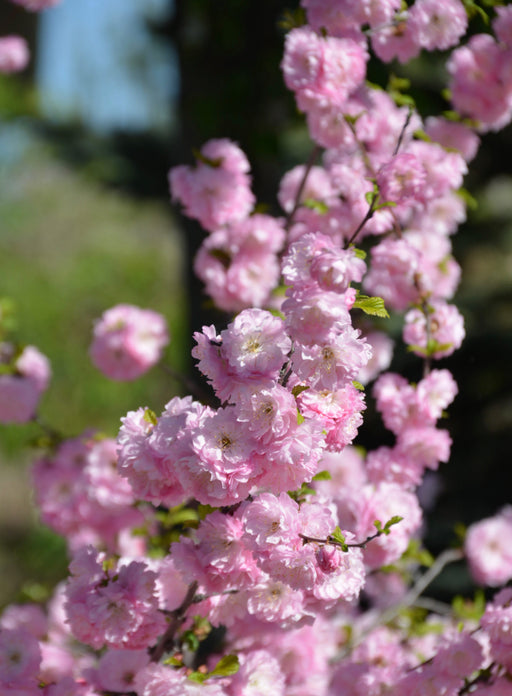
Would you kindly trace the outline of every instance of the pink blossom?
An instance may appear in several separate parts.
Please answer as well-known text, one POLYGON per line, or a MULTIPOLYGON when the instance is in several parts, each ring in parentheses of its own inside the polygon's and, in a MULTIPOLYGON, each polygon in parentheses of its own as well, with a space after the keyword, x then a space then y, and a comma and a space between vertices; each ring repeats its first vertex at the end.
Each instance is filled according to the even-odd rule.
POLYGON ((460 0, 415 0, 414 4, 409 11, 408 23, 411 31, 415 34, 417 42, 424 48, 430 51, 436 49, 444 50, 457 44, 466 31, 468 23, 468 19, 466 9, 460 0))
POLYGON ((151 310, 144 310, 131 305, 121 304, 107 310, 94 325, 94 338, 90 348, 90 355, 95 366, 111 379, 121 381, 129 381, 141 376, 160 359, 163 349, 169 341, 166 323, 163 316, 151 310))
POLYGON ((66 536, 71 547, 76 548, 85 543, 104 545, 112 551, 118 550, 118 542, 121 531, 142 524, 144 520, 143 514, 133 507, 134 495, 128 481, 119 475, 117 468, 116 443, 110 439, 96 440, 90 432, 80 437, 62 442, 54 455, 40 459, 34 464, 32 475, 38 504, 43 522, 59 533, 66 536))
POLYGON ((421 163, 414 155, 408 154, 399 154, 395 156, 380 169, 376 177, 380 195, 383 201, 389 201, 397 203, 410 203, 415 201, 422 202, 424 199, 424 190, 426 175, 421 163))
POLYGON ((388 62, 396 58, 402 63, 405 63, 418 55, 420 51, 420 46, 416 34, 412 29, 409 23, 407 15, 403 15, 391 24, 387 24, 378 28, 372 36, 372 47, 376 55, 384 62, 388 62))
POLYGON ((488 635, 490 640, 491 657, 500 664, 509 669, 512 667, 512 655, 511 651, 512 641, 511 623, 512 621, 512 590, 509 588, 504 588, 494 597, 493 602, 487 605, 485 612, 481 619, 481 626, 488 635))
POLYGON ((403 334, 404 342, 408 344, 413 352, 421 356, 428 352, 433 358, 438 359, 450 355, 460 347, 465 336, 464 321, 462 316, 454 305, 450 305, 438 300, 432 300, 427 310, 429 313, 427 318, 420 309, 412 309, 406 314, 403 334), (427 344, 428 339, 437 342, 432 351, 427 344))
POLYGON ((27 67, 30 59, 30 55, 28 45, 24 38, 15 35, 0 37, 0 73, 10 73, 22 71, 27 67))
POLYGON ((372 331, 363 335, 371 348, 372 354, 370 359, 367 364, 360 369, 357 376, 357 380, 364 385, 375 379, 380 372, 382 372, 388 368, 392 360, 394 343, 392 339, 386 334, 380 331, 372 331))
POLYGON ((278 660, 267 650, 258 650, 240 656, 240 669, 234 677, 229 689, 230 696, 269 696, 281 696, 285 696, 285 679, 278 660))
POLYGON ((287 87, 295 92, 298 106, 303 111, 308 111, 317 104, 322 106, 331 104, 342 105, 352 92, 359 86, 365 77, 367 56, 365 49, 358 43, 350 38, 320 37, 309 28, 299 27, 289 32, 286 38, 282 67, 287 87))
POLYGON ((480 122, 479 131, 496 130, 507 124, 512 116, 511 101, 511 91, 509 75, 512 64, 512 55, 487 34, 478 34, 471 37, 467 45, 455 49, 446 65, 451 77, 450 87, 454 108, 462 114, 480 122))
POLYGON ((41 653, 38 640, 28 631, 23 628, 14 629, 2 628, 0 632, 0 687, 3 693, 16 695, 21 692, 22 696, 35 694, 38 682, 37 678, 41 661, 41 653))
POLYGON ((420 267, 420 253, 409 243, 403 239, 390 239, 382 240, 377 246, 372 248, 370 269, 363 282, 363 287, 368 294, 382 297, 386 305, 400 311, 406 309, 408 305, 415 302, 418 298, 418 290, 415 284, 415 276, 420 267))
POLYGON ((197 219, 206 230, 212 231, 221 226, 246 218, 252 210, 255 200, 250 188, 249 164, 245 155, 236 144, 226 139, 207 141, 202 148, 195 168, 183 165, 171 169, 169 173, 169 183, 173 200, 181 203, 187 216, 197 219))
POLYGON ((149 570, 143 561, 134 561, 124 564, 120 562, 113 571, 104 571, 101 565, 103 558, 93 551, 92 547, 84 547, 76 555, 70 565, 71 576, 66 590, 67 598, 66 608, 70 627, 76 638, 98 649, 105 645, 116 648, 143 649, 155 642, 160 634, 164 632, 166 625, 163 615, 159 612, 156 594, 156 573, 149 570))
POLYGON ((26 346, 19 355, 14 344, 2 343, 0 347, 0 365, 6 368, 0 376, 0 422, 7 423, 22 423, 31 419, 35 414, 42 393, 46 390, 51 374, 49 360, 33 346, 26 346))
POLYGON ((194 267, 197 275, 205 284, 205 289, 219 308, 232 312, 255 306, 260 307, 269 303, 271 292, 279 282, 279 264, 277 256, 284 242, 284 232, 280 221, 266 215, 256 214, 245 219, 234 222, 221 229, 215 231, 205 239, 194 261, 194 267))
POLYGON ((495 516, 481 520, 469 526, 465 542, 465 552, 472 575, 477 582, 484 585, 497 586, 504 584, 512 578, 512 552, 509 541, 512 530, 512 508, 507 507, 495 516))
POLYGON ((480 141, 479 137, 465 124, 440 117, 431 117, 426 118, 425 127, 425 132, 432 140, 440 144, 444 147, 458 150, 467 162, 473 159, 477 152, 480 141))
POLYGON ((422 515, 416 495, 392 483, 381 483, 375 486, 371 485, 366 485, 360 493, 360 498, 356 505, 358 512, 355 533, 358 540, 362 540, 375 533, 374 521, 379 520, 383 525, 394 516, 402 516, 402 521, 392 527, 389 535, 384 535, 369 543, 363 553, 365 563, 368 567, 373 569, 396 561, 406 549, 412 535, 418 530, 422 520, 422 515))
POLYGON ((149 656, 146 650, 126 650, 110 649, 101 656, 95 676, 96 687, 101 691, 124 692, 133 690, 136 675, 149 664, 149 656))
POLYGON ((509 47, 512 45, 512 7, 495 7, 496 16, 492 24, 494 32, 499 41, 509 47))

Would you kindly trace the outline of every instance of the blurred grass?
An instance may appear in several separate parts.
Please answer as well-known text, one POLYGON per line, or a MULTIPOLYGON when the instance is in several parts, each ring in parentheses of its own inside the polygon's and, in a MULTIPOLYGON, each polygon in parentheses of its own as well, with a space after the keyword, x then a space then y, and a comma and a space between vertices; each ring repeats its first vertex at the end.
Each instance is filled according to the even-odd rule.
MULTIPOLYGON (((172 338, 164 359, 177 373, 184 368, 185 287, 182 278, 183 249, 165 204, 135 200, 113 190, 106 190, 55 159, 48 147, 23 127, 4 124, 0 137, 0 152, 5 153, 0 168, 0 296, 9 297, 15 302, 17 321, 16 339, 36 346, 51 360, 53 376, 49 390, 41 400, 40 419, 66 435, 77 435, 89 426, 115 437, 125 412, 146 405, 159 412, 167 401, 180 390, 180 385, 157 367, 136 382, 118 383, 105 379, 87 358, 93 323, 109 306, 122 302, 155 309, 167 318, 172 338)), ((65 570, 62 541, 35 524, 35 515, 30 506, 26 472, 35 453, 26 451, 26 442, 40 432, 35 424, 0 427, 0 604, 20 596, 22 585, 35 581, 52 584, 65 570)))

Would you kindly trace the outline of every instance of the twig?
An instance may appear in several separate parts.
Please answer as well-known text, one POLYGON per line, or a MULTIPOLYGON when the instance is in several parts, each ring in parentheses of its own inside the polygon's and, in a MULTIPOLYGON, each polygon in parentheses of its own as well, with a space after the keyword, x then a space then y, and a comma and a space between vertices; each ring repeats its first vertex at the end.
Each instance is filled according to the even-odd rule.
POLYGON ((413 110, 411 106, 409 106, 407 115, 403 126, 399 135, 397 143, 393 152, 393 156, 397 155, 408 127, 412 118, 413 110))
POLYGON ((320 146, 315 145, 306 164, 304 173, 296 194, 294 204, 292 209, 288 215, 285 223, 284 228, 287 232, 293 223, 295 215, 300 205, 300 201, 310 172, 320 152, 320 146))
POLYGON ((149 649, 150 658, 151 662, 159 662, 163 655, 174 647, 174 638, 175 634, 183 620, 188 609, 193 604, 198 585, 196 580, 189 585, 187 593, 181 605, 171 613, 171 617, 170 622, 164 634, 161 636, 156 645, 149 649))

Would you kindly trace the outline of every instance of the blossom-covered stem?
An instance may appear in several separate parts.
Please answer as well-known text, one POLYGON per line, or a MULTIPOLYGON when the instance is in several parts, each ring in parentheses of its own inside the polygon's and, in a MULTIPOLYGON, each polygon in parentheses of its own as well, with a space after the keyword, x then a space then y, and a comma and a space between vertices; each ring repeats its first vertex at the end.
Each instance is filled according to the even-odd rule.
POLYGON ((196 592, 199 582, 195 581, 189 585, 187 593, 181 605, 171 613, 171 619, 166 631, 160 638, 155 646, 149 650, 151 662, 158 663, 164 654, 168 651, 172 649, 174 642, 174 637, 176 632, 183 620, 188 609, 194 602, 196 592))
POLYGON ((284 227, 285 230, 289 230, 294 220, 295 215, 299 207, 302 194, 310 172, 320 152, 320 146, 315 145, 306 164, 303 176, 297 191, 293 207, 287 217, 284 227))

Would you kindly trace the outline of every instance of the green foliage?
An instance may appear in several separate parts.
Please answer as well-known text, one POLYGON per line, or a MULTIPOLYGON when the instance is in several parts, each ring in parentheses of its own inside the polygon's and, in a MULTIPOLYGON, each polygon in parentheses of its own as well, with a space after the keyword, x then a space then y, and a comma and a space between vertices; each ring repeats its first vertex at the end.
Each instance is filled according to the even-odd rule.
POLYGON ((330 536, 329 534, 328 540, 336 543, 340 547, 343 552, 348 552, 349 548, 347 544, 344 536, 339 526, 337 526, 330 536))
POLYGON ((292 10, 286 10, 283 14, 282 19, 278 22, 279 27, 287 31, 303 26, 307 23, 306 13, 303 8, 296 8, 292 10))
POLYGON ((237 656, 230 654, 232 655, 227 655, 221 658, 212 671, 204 673, 197 671, 190 674, 188 678, 194 682, 201 683, 212 677, 231 676, 237 673, 239 669, 239 660, 237 656))
POLYGON ((303 206, 318 213, 322 215, 326 214, 329 210, 329 207, 322 201, 310 198, 308 198, 301 202, 303 206))
POLYGON ((143 419, 148 423, 154 426, 158 425, 158 420, 156 415, 155 412, 148 408, 146 408, 144 412, 144 414, 143 419))
POLYGON ((473 600, 468 599, 458 595, 452 600, 452 609, 456 618, 475 622, 479 621, 485 610, 486 603, 484 591, 479 589, 476 592, 473 600))
POLYGON ((357 309, 361 309, 364 313, 372 316, 376 316, 384 318, 389 318, 389 315, 385 307, 383 298, 377 297, 372 297, 361 294, 358 291, 353 307, 357 309))
POLYGON ((365 389, 364 385, 360 383, 360 382, 356 380, 352 380, 352 385, 357 389, 360 391, 364 391, 365 389))
POLYGON ((318 472, 312 479, 312 481, 316 481, 329 480, 333 479, 329 471, 325 470, 318 472))

